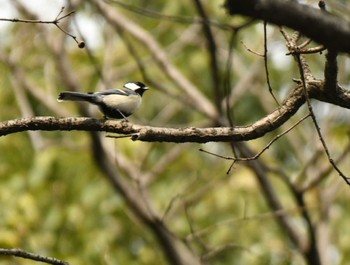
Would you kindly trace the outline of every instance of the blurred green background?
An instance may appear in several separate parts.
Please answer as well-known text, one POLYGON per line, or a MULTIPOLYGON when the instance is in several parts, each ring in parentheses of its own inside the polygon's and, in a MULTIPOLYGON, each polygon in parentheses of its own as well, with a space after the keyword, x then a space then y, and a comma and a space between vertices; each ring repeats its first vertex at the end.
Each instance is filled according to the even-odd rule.
MULTIPOLYGON (((145 94, 141 108, 129 120, 133 123, 163 127, 217 126, 217 122, 198 108, 180 85, 182 78, 190 82, 197 91, 214 105, 218 91, 231 98, 230 112, 233 116, 236 125, 248 125, 272 112, 277 106, 268 91, 263 59, 247 49, 263 55, 263 24, 256 22, 234 34, 232 30, 214 25, 236 26, 246 23, 249 19, 241 17, 229 17, 219 2, 206 0, 201 2, 213 24, 211 28, 217 47, 217 59, 221 85, 214 88, 205 34, 201 26, 197 9, 192 1, 120 1, 137 9, 129 10, 114 1, 105 3, 113 13, 125 17, 122 24, 116 27, 96 5, 96 1, 2 1, 1 18, 13 18, 53 20, 64 5, 64 14, 75 9, 74 14, 59 23, 62 28, 86 42, 87 48, 79 49, 75 41, 51 24, 33 24, 0 22, 0 91, 0 121, 32 116, 81 116, 81 107, 93 117, 102 117, 95 107, 56 102, 58 93, 72 88, 71 84, 77 84, 80 91, 95 91, 122 85, 127 81, 140 80, 150 85, 150 91, 145 94), (158 63, 157 56, 164 56, 180 75, 176 78, 170 76, 167 67, 158 63), (136 37, 131 31, 130 24, 142 30, 136 37), (228 74, 231 84, 228 90, 223 88, 228 74), (158 44, 153 49, 146 46, 148 42, 158 44), (230 38, 234 39, 230 58, 230 38), (232 62, 232 70, 227 70, 227 62, 232 62)), ((331 167, 323 151, 312 122, 308 119, 272 145, 258 160, 267 168, 266 177, 283 205, 283 211, 276 213, 269 207, 253 170, 247 163, 236 163, 227 175, 231 162, 199 151, 200 148, 225 156, 233 156, 231 147, 228 143, 184 144, 134 142, 128 139, 109 139, 101 132, 103 144, 115 163, 115 170, 132 185, 146 181, 145 198, 162 217, 171 232, 186 242, 196 254, 209 264, 306 264, 305 259, 276 221, 276 215, 285 215, 304 241, 307 237, 307 224, 291 191, 291 186, 301 190, 318 178, 318 183, 304 192, 305 206, 317 235, 319 250, 328 264, 346 264, 350 261, 349 202, 349 188, 331 167)), ((56 257, 72 264, 169 264, 152 232, 141 223, 119 193, 115 190, 96 164, 92 153, 90 133, 84 132, 38 132, 12 134, 0 139, 0 248, 21 248, 38 254, 56 257)), ((332 155, 344 173, 350 172, 349 159, 349 110, 313 101, 313 106, 323 134, 332 155)), ((292 78, 298 78, 298 70, 292 58, 287 57, 283 39, 276 27, 268 26, 269 75, 274 93, 281 103, 293 86, 292 78)), ((304 105, 295 116, 278 130, 247 144, 255 154, 273 139, 308 113, 304 105)), ((306 57, 316 78, 323 78, 324 55, 317 54, 306 57)), ((339 58, 339 83, 348 85, 350 65, 347 57, 343 56, 339 58)), ((342 17, 349 13, 347 1, 334 1, 330 7, 342 17)), ((35 264, 27 260, 0 256, 0 264, 35 264)), ((222 118, 227 120, 227 115, 222 111, 222 118)))

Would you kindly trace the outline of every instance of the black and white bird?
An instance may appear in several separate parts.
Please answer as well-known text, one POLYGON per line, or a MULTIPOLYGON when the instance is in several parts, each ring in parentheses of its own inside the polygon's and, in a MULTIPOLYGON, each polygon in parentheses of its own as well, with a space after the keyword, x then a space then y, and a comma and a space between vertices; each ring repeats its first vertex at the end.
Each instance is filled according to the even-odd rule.
POLYGON ((85 93, 69 91, 61 92, 58 97, 58 101, 85 101, 97 105, 103 114, 105 118, 125 119, 129 116, 133 114, 139 107, 142 101, 142 96, 145 91, 149 88, 141 82, 128 82, 122 88, 118 89, 111 89, 99 92, 95 92, 85 93))

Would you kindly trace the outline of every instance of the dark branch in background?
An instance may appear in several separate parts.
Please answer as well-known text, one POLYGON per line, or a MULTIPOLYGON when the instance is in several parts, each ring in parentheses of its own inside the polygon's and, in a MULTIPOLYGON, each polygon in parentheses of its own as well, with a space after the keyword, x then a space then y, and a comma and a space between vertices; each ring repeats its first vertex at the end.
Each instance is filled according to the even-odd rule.
MULTIPOLYGON (((236 38, 238 31, 237 29, 236 31, 232 31, 229 42, 229 49, 227 57, 226 66, 225 73, 224 71, 223 86, 226 97, 224 101, 224 102, 226 109, 226 115, 228 123, 230 127, 234 127, 235 125, 233 109, 230 102, 231 94, 233 92, 231 88, 231 84, 233 80, 233 76, 232 78, 231 76, 233 65, 234 53, 234 49, 236 42, 236 38)), ((231 141, 230 145, 232 152, 232 153, 234 157, 238 157, 237 151, 235 145, 231 141)))
POLYGON ((350 22, 318 9, 306 5, 300 4, 296 1, 270 0, 226 0, 225 5, 224 6, 231 15, 238 14, 248 16, 252 18, 259 19, 274 24, 291 28, 301 32, 310 38, 324 45, 328 48, 341 52, 350 53, 350 22))
MULTIPOLYGON (((328 51, 326 55, 326 61, 324 77, 325 79, 325 88, 327 94, 328 92, 330 96, 331 95, 336 92, 337 86, 338 68, 337 59, 337 55, 338 55, 336 51, 332 49, 328 49, 328 51)), ((323 1, 319 1, 319 6, 322 11, 327 12, 326 5, 327 4, 323 1)))
POLYGON ((321 265, 320 254, 320 253, 318 249, 316 237, 316 228, 313 224, 308 208, 305 201, 305 194, 297 190, 295 186, 291 186, 293 187, 290 187, 295 200, 301 210, 301 214, 306 224, 308 235, 307 233, 308 238, 308 242, 307 246, 303 249, 301 250, 303 255, 304 255, 309 262, 309 264, 317 265, 321 265))
POLYGON ((210 61, 209 62, 212 80, 212 84, 211 85, 214 93, 214 97, 216 101, 216 105, 219 114, 222 114, 221 102, 223 98, 221 83, 221 80, 219 72, 219 66, 217 56, 217 46, 210 26, 209 19, 200 0, 194 0, 195 5, 200 16, 202 20, 203 30, 205 37, 207 45, 207 49, 209 56, 210 61))
POLYGON ((69 263, 67 262, 62 261, 55 258, 42 256, 37 254, 28 252, 21 249, 12 249, 0 248, 0 255, 4 255, 18 257, 35 261, 43 262, 48 264, 59 265, 69 265, 69 263))
POLYGON ((59 24, 63 19, 67 18, 73 14, 75 13, 75 11, 71 11, 68 13, 64 15, 62 15, 63 12, 65 7, 62 7, 60 11, 54 20, 37 20, 27 19, 23 19, 11 18, 13 19, 5 18, 0 18, 0 21, 11 22, 18 23, 22 23, 41 24, 52 24, 54 25, 60 30, 68 36, 72 38, 78 45, 79 48, 84 48, 85 46, 85 42, 83 41, 79 41, 78 42, 77 37, 63 29, 59 24))
POLYGON ((119 174, 115 167, 114 161, 109 157, 105 151, 97 134, 93 134, 93 139, 92 143, 94 156, 97 164, 110 180, 116 190, 122 195, 126 202, 133 211, 133 212, 139 219, 146 226, 153 232, 167 257, 170 264, 177 265, 198 265, 200 264, 195 255, 187 248, 181 240, 172 234, 168 228, 154 212, 150 209, 149 202, 145 200, 135 192, 134 186, 129 183, 123 178, 119 174))
POLYGON ((325 78, 325 90, 327 94, 328 92, 330 96, 335 93, 337 93, 337 79, 338 71, 337 58, 337 54, 338 53, 333 50, 328 50, 327 55, 326 53, 326 57, 325 74, 324 72, 325 78))
MULTIPOLYGON (((276 189, 271 182, 268 173, 268 169, 265 165, 259 158, 255 160, 251 160, 247 162, 248 167, 252 169, 260 186, 270 208, 275 212, 285 211, 284 210, 283 204, 278 195, 276 189)), ((281 227, 283 231, 287 234, 289 239, 297 248, 301 252, 303 252, 305 248, 305 241, 302 235, 294 225, 289 216, 284 214, 276 216, 276 220, 281 227)), ((239 143, 238 147, 242 157, 250 157, 254 156, 254 155, 245 143, 239 143)))
POLYGON ((266 75, 266 79, 269 91, 269 92, 273 98, 277 105, 279 105, 279 103, 273 92, 273 90, 270 82, 268 66, 268 58, 267 53, 268 55, 267 40, 267 23, 265 20, 264 25, 264 61, 265 71, 266 75))
MULTIPOLYGON (((314 227, 310 218, 309 214, 305 208, 304 194, 296 191, 294 187, 293 194, 299 206, 304 210, 302 211, 303 219, 306 221, 309 241, 307 247, 303 250, 304 254, 310 262, 310 264, 320 264, 320 255, 317 246, 315 231, 314 227)), ((303 91, 306 99, 306 103, 311 117, 317 132, 320 140, 323 146, 328 158, 330 159, 330 155, 327 147, 322 135, 315 115, 311 104, 310 99, 307 88, 307 82, 310 81, 313 77, 309 68, 301 54, 297 54, 294 56, 296 59, 298 64, 302 82, 303 86, 303 91)), ((333 166, 339 173, 343 177, 343 173, 338 169, 334 163, 332 164, 331 159, 330 161, 333 166)), ((346 181, 346 177, 344 180, 346 181)))
POLYGON ((237 31, 233 31, 230 38, 229 45, 229 49, 227 58, 226 63, 226 70, 225 70, 223 83, 224 87, 224 91, 226 96, 225 103, 227 119, 229 121, 229 125, 234 128, 234 117, 233 110, 231 110, 232 107, 230 103, 230 95, 232 92, 232 88, 231 90, 233 78, 232 79, 231 74, 233 66, 234 53, 233 52, 236 41, 236 37, 237 31))

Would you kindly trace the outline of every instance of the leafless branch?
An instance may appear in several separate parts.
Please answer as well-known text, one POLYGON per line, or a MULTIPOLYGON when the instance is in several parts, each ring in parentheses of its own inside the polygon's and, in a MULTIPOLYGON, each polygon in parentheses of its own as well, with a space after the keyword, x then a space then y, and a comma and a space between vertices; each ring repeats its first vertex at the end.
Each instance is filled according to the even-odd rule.
POLYGON ((264 55, 257 52, 256 52, 248 47, 242 40, 241 43, 244 47, 245 47, 247 51, 258 56, 263 57, 264 57, 264 55))
MULTIPOLYGON (((308 109, 310 115, 313 121, 315 128, 328 159, 330 163, 347 184, 350 185, 350 178, 344 175, 344 174, 338 167, 334 161, 331 157, 327 146, 325 141, 323 137, 310 101, 311 98, 309 88, 310 82, 318 82, 313 76, 310 69, 308 64, 303 56, 299 52, 298 54, 299 48, 297 44, 297 38, 289 37, 287 33, 281 27, 281 31, 286 40, 286 44, 288 49, 293 55, 297 62, 300 73, 302 86, 304 95, 308 109)), ((337 93, 330 93, 329 90, 335 91, 336 89, 337 91, 341 88, 337 85, 337 64, 336 59, 337 53, 333 51, 328 51, 327 57, 327 61, 325 69, 325 78, 329 78, 329 80, 325 79, 325 83, 324 88, 325 94, 327 94, 329 98, 337 97, 337 93)), ((301 34, 295 31, 294 35, 296 34, 300 35, 301 34)))
MULTIPOLYGON (((300 192, 305 192, 317 186, 328 176, 331 171, 333 167, 331 164, 326 164, 328 165, 320 169, 319 173, 316 174, 311 181, 303 186, 304 187, 299 188, 300 192)), ((335 159, 335 163, 337 164, 343 161, 347 156, 350 152, 350 142, 344 149, 337 159, 335 159)))
MULTIPOLYGON (((204 152, 211 155, 224 159, 229 160, 233 160, 234 163, 240 161, 248 161, 257 159, 267 150, 271 147, 271 145, 284 135, 286 134, 293 129, 303 121, 307 118, 311 116, 309 115, 307 115, 301 119, 296 123, 285 131, 273 138, 260 152, 255 155, 251 157, 241 157, 243 158, 236 157, 232 157, 224 156, 212 153, 203 149, 199 149, 199 151, 204 152)), ((231 171, 229 170, 228 170, 227 174, 231 171)), ((230 168, 231 169, 232 165, 230 168)))
POLYGON ((333 167, 348 185, 350 185, 350 178, 344 175, 344 174, 338 167, 332 158, 330 154, 326 143, 323 137, 315 115, 311 105, 309 96, 306 87, 307 85, 305 77, 304 70, 301 59, 300 55, 296 56, 298 62, 304 89, 304 91, 308 108, 315 127, 318 135, 323 147, 328 159, 330 163, 333 167))
POLYGON ((209 57, 209 64, 211 74, 212 84, 213 97, 215 98, 217 110, 221 114, 222 110, 221 106, 221 102, 223 98, 220 73, 219 69, 219 65, 217 55, 217 48, 216 41, 213 35, 210 25, 208 16, 201 1, 202 0, 194 0, 195 6, 202 20, 203 31, 206 41, 207 50, 209 57))
MULTIPOLYGON (((284 210, 283 204, 274 187, 268 175, 268 170, 264 163, 259 159, 248 161, 247 162, 248 167, 252 169, 260 186, 268 204, 271 209, 275 212, 279 212, 284 210)), ((300 232, 298 227, 294 225, 291 219, 289 214, 284 214, 280 215, 276 215, 276 219, 281 228, 285 233, 294 245, 298 248, 300 252, 304 253, 307 243, 304 236, 300 232)), ((249 157, 253 156, 252 152, 248 146, 244 143, 238 143, 237 146, 242 156, 249 157)))
POLYGON ((328 48, 332 48, 336 51, 350 53, 350 44, 348 40, 350 39, 350 22, 323 11, 295 1, 271 0, 226 0, 225 7, 231 15, 239 14, 262 20, 281 26, 286 26, 303 33, 306 36, 324 45, 328 48))
POLYGON ((193 235, 193 238, 198 244, 202 249, 205 254, 208 250, 208 248, 206 244, 202 238, 200 237, 196 237, 195 229, 193 225, 195 223, 192 220, 192 219, 189 212, 188 205, 184 204, 184 210, 187 222, 188 223, 191 235, 193 235))
POLYGON ((333 50, 328 49, 326 56, 326 63, 324 72, 325 80, 325 90, 328 92, 330 96, 335 93, 337 93, 337 83, 338 71, 337 58, 337 54, 338 53, 333 50))
POLYGON ((154 212, 148 200, 144 200, 143 196, 138 193, 136 188, 128 183, 126 179, 122 178, 117 170, 115 170, 115 165, 105 151, 97 134, 96 133, 92 133, 93 154, 97 164, 110 181, 114 188, 121 194, 132 211, 146 227, 150 229, 154 233, 170 264, 177 265, 201 265, 198 259, 192 252, 179 238, 172 234, 168 228, 161 220, 157 213, 154 212))
POLYGON ((63 12, 65 8, 64 5, 59 12, 55 19, 51 20, 41 20, 37 19, 35 20, 31 19, 5 18, 0 18, 0 21, 10 22, 17 23, 21 23, 40 24, 52 24, 54 25, 65 34, 70 37, 77 43, 79 48, 84 48, 86 44, 82 41, 78 41, 77 37, 63 29, 59 24, 63 19, 67 18, 73 14, 75 13, 75 11, 71 11, 64 15, 62 15, 63 12))
POLYGON ((267 39, 267 23, 268 22, 264 21, 264 57, 263 55, 265 68, 266 79, 269 91, 269 92, 273 98, 277 105, 279 105, 279 103, 273 92, 273 90, 270 82, 268 66, 268 56, 267 39))
POLYGON ((0 255, 4 255, 18 257, 35 261, 43 262, 48 264, 59 265, 69 265, 69 263, 52 257, 47 257, 43 256, 33 253, 31 253, 21 249, 14 249, 0 248, 0 255))

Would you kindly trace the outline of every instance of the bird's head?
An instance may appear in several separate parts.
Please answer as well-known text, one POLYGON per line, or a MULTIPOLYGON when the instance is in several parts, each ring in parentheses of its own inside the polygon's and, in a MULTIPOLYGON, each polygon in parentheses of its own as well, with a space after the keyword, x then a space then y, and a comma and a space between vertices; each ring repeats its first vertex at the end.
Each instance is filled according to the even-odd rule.
POLYGON ((149 89, 146 85, 141 82, 137 81, 135 82, 129 82, 125 84, 124 85, 125 88, 132 90, 139 94, 141 97, 145 91, 149 89))

